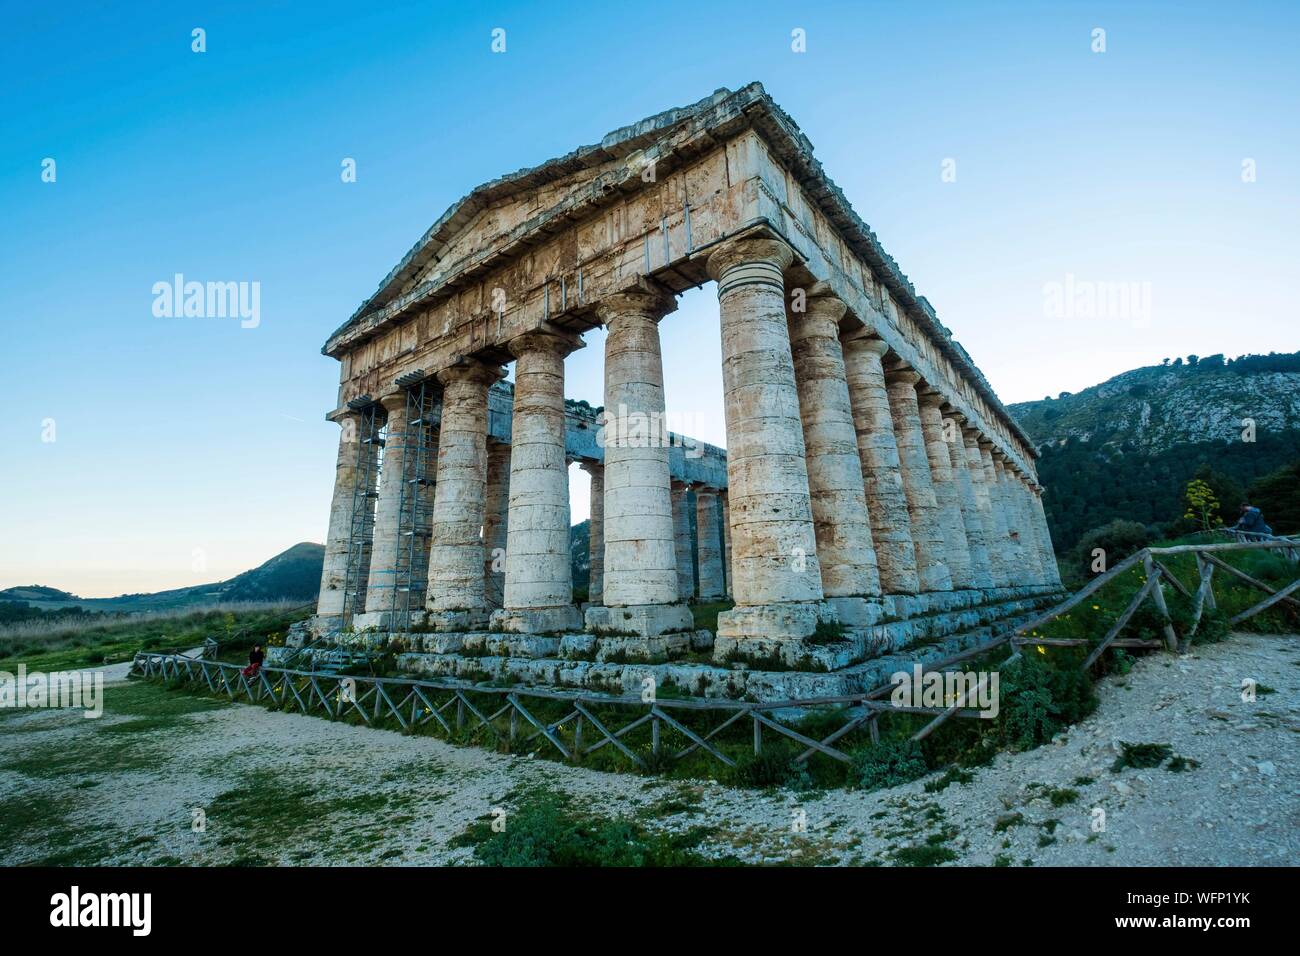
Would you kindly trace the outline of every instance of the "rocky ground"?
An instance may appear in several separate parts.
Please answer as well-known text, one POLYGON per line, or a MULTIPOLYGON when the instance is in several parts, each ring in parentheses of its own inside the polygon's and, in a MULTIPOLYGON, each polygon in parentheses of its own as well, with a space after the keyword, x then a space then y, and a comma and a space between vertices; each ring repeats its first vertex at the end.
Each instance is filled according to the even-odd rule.
POLYGON ((470 850, 447 844, 498 806, 512 809, 544 788, 568 794, 588 813, 634 816, 649 827, 708 832, 700 852, 758 863, 1006 865, 1296 865, 1300 855, 1300 636, 1240 635, 1182 658, 1155 655, 1101 686, 1099 711, 1050 745, 1022 754, 1004 754, 968 779, 939 788, 940 775, 884 791, 756 791, 592 771, 306 717, 214 702, 140 683, 110 683, 104 718, 92 721, 67 711, 0 711, 0 863, 206 864, 231 862, 297 864, 365 863, 437 864, 474 862, 470 850), (1121 744, 1168 744, 1171 756, 1156 767, 1112 770, 1121 744), (1256 701, 1242 701, 1242 679, 1257 681, 1256 701))

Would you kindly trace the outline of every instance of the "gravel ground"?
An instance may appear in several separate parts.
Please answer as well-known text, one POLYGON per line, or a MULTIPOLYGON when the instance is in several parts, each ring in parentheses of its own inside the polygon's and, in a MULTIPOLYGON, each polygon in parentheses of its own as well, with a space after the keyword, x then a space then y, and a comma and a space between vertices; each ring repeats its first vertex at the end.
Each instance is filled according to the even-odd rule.
MULTIPOLYGON (((1300 858, 1300 635, 1238 635, 1184 657, 1152 656, 1099 687, 1101 706, 1092 716, 1047 746, 1026 753, 1002 755, 967 781, 927 794, 938 775, 885 791, 756 791, 590 771, 559 764, 239 705, 210 705, 151 724, 129 715, 108 715, 97 722, 59 711, 7 712, 0 721, 0 814, 26 800, 41 808, 30 828, 4 830, 0 864, 48 861, 54 849, 82 848, 67 862, 208 864, 247 860, 281 864, 440 864, 473 862, 470 850, 447 846, 467 825, 539 787, 562 791, 592 814, 637 814, 653 828, 707 828, 710 835, 699 851, 757 863, 882 864, 947 860, 948 865, 1296 865, 1300 858), (1189 769, 1112 769, 1121 742, 1168 744, 1189 769), (277 819, 279 787, 317 803, 299 818, 277 819), (237 817, 214 810, 203 833, 193 829, 194 810, 229 805, 231 791, 247 795, 237 817), (1252 703, 1241 700, 1242 678, 1253 678, 1263 690, 1252 703)), ((178 697, 159 688, 131 685, 131 693, 178 697)), ((114 690, 129 685, 110 684, 105 695, 111 712, 114 690)))

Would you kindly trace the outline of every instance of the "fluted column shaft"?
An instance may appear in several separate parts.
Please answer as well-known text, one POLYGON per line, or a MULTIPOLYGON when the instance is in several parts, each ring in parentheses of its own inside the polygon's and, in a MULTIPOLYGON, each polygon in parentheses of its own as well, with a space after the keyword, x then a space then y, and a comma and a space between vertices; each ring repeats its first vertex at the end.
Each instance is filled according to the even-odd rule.
POLYGON ((865 499, 864 483, 843 352, 839 338, 839 322, 846 310, 845 303, 828 294, 806 298, 803 311, 789 311, 790 339, 802 421, 811 505, 823 591, 826 597, 880 596, 880 580, 865 499))
POLYGON ((886 382, 899 456, 902 480, 912 524, 912 535, 916 553, 918 572, 922 591, 952 591, 953 581, 948 566, 943 526, 931 476, 929 459, 921 426, 916 386, 920 379, 919 374, 909 368, 896 368, 886 372, 886 382))
POLYGON ((485 494, 485 515, 483 528, 485 597, 486 606, 494 609, 502 606, 504 596, 505 566, 508 543, 508 517, 510 482, 511 445, 488 440, 487 449, 487 472, 485 494))
POLYGON ((990 555, 1000 587, 1014 586, 1018 574, 1010 537, 1008 517, 992 454, 992 441, 981 437, 977 439, 981 467, 984 477, 984 482, 990 506, 990 515, 993 527, 993 534, 990 540, 990 555))
POLYGON ((719 296, 734 580, 733 593, 739 606, 821 601, 823 595, 812 517, 802 425, 785 309, 783 270, 793 261, 790 247, 776 240, 749 239, 729 242, 709 256, 708 271, 717 280, 719 296))
POLYGON ((589 546, 589 572, 588 599, 591 604, 601 604, 603 592, 603 575, 605 549, 604 536, 604 466, 593 462, 585 462, 582 466, 590 478, 590 510, 588 542, 589 546))
POLYGON ((959 503, 971 559, 972 587, 980 589, 988 589, 995 586, 988 549, 985 519, 978 504, 974 483, 970 470, 967 448, 960 423, 955 416, 944 416, 943 421, 944 436, 957 489, 959 503))
MULTIPOLYGON (((402 390, 379 400, 387 413, 387 431, 379 477, 370 565, 364 610, 372 613, 392 610, 399 551, 403 544, 399 537, 400 511, 403 494, 404 464, 408 442, 407 403, 406 391, 402 390)), ((409 429, 418 437, 418 425, 409 429)))
POLYGON ((351 530, 360 452, 374 454, 374 445, 358 449, 361 415, 355 411, 348 411, 337 418, 341 430, 336 461, 336 475, 331 505, 317 611, 326 626, 336 626, 343 613, 351 530))
POLYGON ((899 454, 882 364, 888 346, 882 339, 859 333, 843 338, 846 373, 864 482, 865 497, 882 589, 890 594, 916 594, 920 589, 910 515, 902 482, 899 454))
POLYGON ((1029 491, 1026 483, 1014 467, 1006 465, 1006 476, 1018 524, 1019 541, 1024 554, 1026 571, 1030 584, 1041 585, 1046 583, 1039 541, 1028 498, 1029 491))
POLYGON ((972 558, 959 498, 959 491, 953 471, 940 408, 943 401, 942 396, 930 388, 918 395, 921 423, 943 537, 945 556, 954 589, 969 589, 977 587, 972 558))
POLYGON ((720 494, 720 499, 722 514, 722 526, 724 557, 725 587, 725 594, 730 597, 733 593, 732 549, 730 523, 730 510, 728 493, 725 491, 720 494))
POLYGON ((1052 586, 1061 586, 1061 579, 1049 527, 1045 513, 1041 488, 1035 487, 1033 491, 1032 509, 1036 520, 1042 552, 1046 583, 1052 586))
POLYGON ((565 450, 564 364, 566 355, 578 345, 571 339, 544 332, 529 332, 510 341, 511 353, 516 357, 505 583, 503 607, 507 610, 563 608, 572 606, 572 580, 569 539, 568 465, 565 450))
POLYGON ((674 531, 675 557, 678 585, 677 589, 682 601, 689 601, 696 596, 694 564, 694 550, 690 525, 690 489, 686 484, 673 481, 671 487, 671 499, 674 531))
POLYGON ((604 516, 603 603, 609 607, 673 604, 680 599, 673 507, 670 493, 669 438, 664 418, 665 404, 658 321, 676 306, 671 296, 646 291, 623 293, 601 301, 597 311, 606 324, 603 445, 604 449, 604 516))
POLYGON ((1023 519, 1016 507, 1005 463, 1000 449, 991 452, 994 467, 995 481, 1007 527, 1011 574, 1011 586, 1022 586, 1031 582, 1033 576, 1027 567, 1027 560, 1020 534, 1023 519))
POLYGON ((722 544, 720 530, 720 511, 718 494, 714 489, 703 487, 696 489, 696 519, 697 561, 699 581, 698 596, 701 601, 716 601, 724 594, 724 588, 722 544))
MULTIPOLYGON (((488 388, 502 376, 502 369, 470 360, 441 371, 437 377, 444 387, 439 442, 426 604, 431 612, 469 612, 486 616, 483 531, 487 466, 488 388)), ((448 627, 483 623, 468 619, 449 623, 448 627)))

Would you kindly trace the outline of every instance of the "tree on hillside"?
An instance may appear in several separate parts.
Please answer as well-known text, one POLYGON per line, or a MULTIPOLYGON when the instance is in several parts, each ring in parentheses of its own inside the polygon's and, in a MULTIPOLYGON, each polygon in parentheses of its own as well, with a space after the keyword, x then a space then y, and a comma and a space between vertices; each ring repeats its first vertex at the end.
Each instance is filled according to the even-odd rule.
POLYGON ((1193 479, 1187 484, 1184 494, 1184 500, 1186 505, 1185 518, 1196 521, 1202 530, 1209 530, 1222 524, 1222 520, 1219 514, 1220 504, 1209 484, 1201 479, 1193 479))
POLYGON ((1277 534, 1287 535, 1300 533, 1300 460, 1297 460, 1258 479, 1250 486, 1249 501, 1262 510, 1266 520, 1277 534))

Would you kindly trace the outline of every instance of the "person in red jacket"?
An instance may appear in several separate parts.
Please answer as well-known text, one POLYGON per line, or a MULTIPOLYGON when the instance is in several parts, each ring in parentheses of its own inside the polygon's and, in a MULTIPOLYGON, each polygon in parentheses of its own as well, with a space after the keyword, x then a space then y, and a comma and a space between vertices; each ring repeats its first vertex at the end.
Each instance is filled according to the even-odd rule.
POLYGON ((257 675, 264 660, 264 653, 259 645, 254 645, 249 655, 249 665, 241 671, 245 678, 251 678, 257 675))

